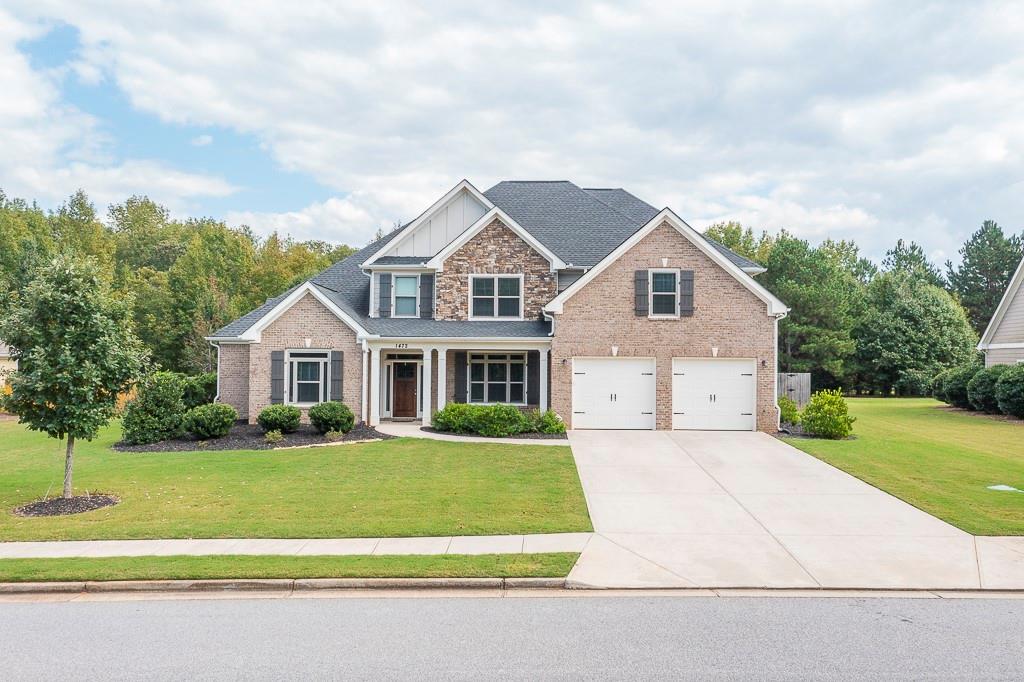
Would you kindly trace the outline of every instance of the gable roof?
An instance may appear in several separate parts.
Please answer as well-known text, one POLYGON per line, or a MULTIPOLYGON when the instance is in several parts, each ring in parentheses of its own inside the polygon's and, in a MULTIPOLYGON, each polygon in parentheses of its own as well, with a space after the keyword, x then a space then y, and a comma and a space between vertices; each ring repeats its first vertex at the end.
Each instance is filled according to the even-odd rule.
POLYGON ((499 207, 494 207, 463 232, 429 260, 427 266, 441 270, 445 260, 453 254, 490 224, 497 219, 549 262, 552 271, 565 268, 566 264, 531 233, 525 229, 499 207))
POLYGON ((1010 281, 996 309, 977 346, 978 350, 985 350, 989 348, 993 338, 1018 291, 1024 284, 1024 259, 1022 259, 1010 281))

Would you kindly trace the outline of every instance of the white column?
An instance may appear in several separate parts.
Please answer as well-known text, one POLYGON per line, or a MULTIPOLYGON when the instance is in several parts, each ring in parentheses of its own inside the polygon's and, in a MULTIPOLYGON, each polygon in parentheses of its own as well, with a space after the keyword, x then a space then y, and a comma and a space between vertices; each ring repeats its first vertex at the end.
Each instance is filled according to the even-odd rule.
POLYGON ((367 403, 368 399, 367 390, 368 378, 367 374, 368 370, 368 350, 364 341, 363 349, 361 353, 362 370, 360 375, 361 379, 360 420, 367 423, 368 415, 367 403))
POLYGON ((432 423, 431 407, 432 363, 432 353, 433 349, 430 347, 424 347, 423 352, 423 372, 421 396, 421 401, 422 421, 424 425, 428 425, 432 423))
POLYGON ((446 383, 447 377, 446 358, 448 347, 439 347, 437 350, 438 354, 437 371, 438 376, 437 387, 437 408, 439 411, 445 407, 446 403, 446 395, 447 387, 446 383))
POLYGON ((539 355, 539 380, 540 384, 539 389, 539 410, 544 413, 548 408, 548 361, 550 349, 541 349, 539 355))
POLYGON ((380 423, 380 350, 371 346, 369 351, 370 355, 370 390, 369 394, 370 414, 369 424, 374 427, 380 423))

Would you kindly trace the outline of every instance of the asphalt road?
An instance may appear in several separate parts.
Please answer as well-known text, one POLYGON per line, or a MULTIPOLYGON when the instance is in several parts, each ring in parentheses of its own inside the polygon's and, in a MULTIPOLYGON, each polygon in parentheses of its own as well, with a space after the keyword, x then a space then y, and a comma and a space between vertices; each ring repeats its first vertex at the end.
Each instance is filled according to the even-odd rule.
POLYGON ((251 679, 708 678, 926 678, 1018 679, 1024 676, 1024 601, 979 599, 717 598, 634 597, 508 598, 382 598, 150 601, 57 603, 0 603, 0 676, 4 679, 251 679))

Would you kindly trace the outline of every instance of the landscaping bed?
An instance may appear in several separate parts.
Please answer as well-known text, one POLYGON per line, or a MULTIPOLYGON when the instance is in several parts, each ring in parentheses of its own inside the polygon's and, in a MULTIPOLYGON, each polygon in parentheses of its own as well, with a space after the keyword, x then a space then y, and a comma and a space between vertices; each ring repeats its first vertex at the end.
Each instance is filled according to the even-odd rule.
POLYGON ((338 440, 329 440, 310 425, 302 425, 296 432, 284 434, 282 440, 272 443, 266 440, 264 431, 259 425, 241 424, 234 425, 227 436, 214 439, 202 440, 186 435, 181 437, 143 445, 129 445, 119 442, 112 447, 116 450, 127 452, 165 452, 227 450, 265 450, 289 447, 296 447, 360 441, 392 439, 396 437, 381 432, 360 422, 338 440))
POLYGON ((465 434, 442 430, 427 426, 422 426, 421 430, 426 432, 433 433, 442 434, 455 437, 474 438, 485 437, 499 442, 506 439, 522 439, 545 440, 567 440, 568 436, 565 432, 559 433, 523 432, 508 436, 482 436, 479 434, 465 434))
POLYGON ((14 510, 15 515, 23 517, 38 517, 59 516, 82 513, 111 506, 117 504, 119 500, 116 496, 101 494, 92 494, 67 498, 59 497, 46 499, 26 504, 14 510))

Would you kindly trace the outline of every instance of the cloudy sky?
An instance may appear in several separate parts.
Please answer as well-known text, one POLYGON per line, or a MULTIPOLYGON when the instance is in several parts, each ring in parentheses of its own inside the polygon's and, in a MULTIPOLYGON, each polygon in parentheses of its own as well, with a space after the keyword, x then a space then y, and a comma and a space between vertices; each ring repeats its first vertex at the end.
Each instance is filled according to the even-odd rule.
POLYGON ((566 3, 554 10, 549 2, 480 3, 296 2, 5 0, 0 5, 0 188, 51 208, 80 186, 101 206, 144 192, 179 215, 207 215, 300 236, 363 245, 378 227, 410 219, 464 176, 483 190, 500 179, 570 179, 583 186, 623 186, 656 206, 668 205, 697 227, 728 219, 771 230, 783 227, 810 239, 853 238, 876 258, 899 236, 919 241, 937 260, 953 256, 963 239, 987 217, 1018 233, 1024 220, 1024 4, 1017 2, 818 2, 566 3))

